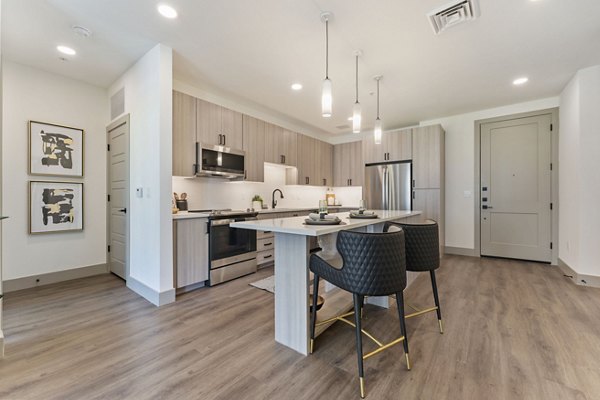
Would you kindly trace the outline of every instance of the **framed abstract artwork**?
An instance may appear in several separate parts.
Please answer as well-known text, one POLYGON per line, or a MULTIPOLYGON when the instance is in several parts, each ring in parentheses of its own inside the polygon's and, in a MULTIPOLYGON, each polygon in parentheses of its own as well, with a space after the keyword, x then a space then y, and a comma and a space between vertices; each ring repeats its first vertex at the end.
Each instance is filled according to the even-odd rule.
POLYGON ((30 181, 30 203, 29 230, 31 234, 71 231, 79 231, 83 230, 83 183, 37 181, 30 181))
POLYGON ((58 125, 34 121, 29 121, 29 173, 32 175, 47 175, 77 177, 83 177, 84 169, 84 131, 81 129, 58 125))

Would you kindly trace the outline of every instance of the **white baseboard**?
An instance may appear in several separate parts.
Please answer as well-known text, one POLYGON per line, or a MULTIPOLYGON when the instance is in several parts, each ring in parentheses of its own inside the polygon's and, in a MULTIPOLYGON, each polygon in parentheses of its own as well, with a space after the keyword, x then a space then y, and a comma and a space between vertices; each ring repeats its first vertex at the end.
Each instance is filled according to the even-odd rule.
POLYGON ((558 266, 566 277, 570 278, 575 284, 583 286, 587 286, 591 287, 600 288, 600 276, 581 274, 578 273, 561 259, 558 257, 558 266))
POLYGON ((459 247, 445 246, 445 254, 458 255, 476 257, 480 257, 480 255, 476 253, 475 249, 465 248, 459 247))
POLYGON ((107 264, 103 263, 104 264, 99 264, 61 271, 54 272, 3 281, 3 285, 4 293, 12 292, 25 289, 76 279, 97 275, 108 273, 108 269, 107 264))
POLYGON ((159 307, 173 302, 175 301, 175 296, 176 292, 174 288, 163 292, 159 292, 149 287, 143 283, 134 278, 130 276, 127 281, 127 287, 138 294, 143 297, 151 303, 159 307))

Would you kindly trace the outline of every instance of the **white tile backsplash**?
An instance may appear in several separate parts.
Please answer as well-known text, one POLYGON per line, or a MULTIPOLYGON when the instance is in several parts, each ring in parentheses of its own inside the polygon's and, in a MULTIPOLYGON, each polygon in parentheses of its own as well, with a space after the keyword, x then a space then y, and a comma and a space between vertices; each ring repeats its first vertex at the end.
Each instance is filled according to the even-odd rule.
MULTIPOLYGON (((282 200, 277 193, 278 207, 285 208, 318 207, 318 201, 325 198, 327 187, 285 185, 285 167, 265 164, 265 183, 243 182, 231 182, 226 180, 214 178, 193 178, 173 177, 173 191, 180 194, 184 192, 188 194, 188 209, 219 209, 223 208, 240 209, 250 208, 252 197, 259 194, 270 209, 272 191, 277 188, 281 189, 284 195, 282 200)), ((332 189, 343 206, 357 206, 362 196, 362 187, 342 187, 332 189)))

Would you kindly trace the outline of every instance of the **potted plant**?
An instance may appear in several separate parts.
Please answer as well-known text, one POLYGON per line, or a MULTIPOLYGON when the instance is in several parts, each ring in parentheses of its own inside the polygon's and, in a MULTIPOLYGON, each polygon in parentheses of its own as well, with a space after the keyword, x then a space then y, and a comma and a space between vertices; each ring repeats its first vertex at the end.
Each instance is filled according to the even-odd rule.
POLYGON ((257 195, 255 195, 252 199, 252 208, 256 211, 261 210, 263 205, 263 200, 261 196, 257 195))

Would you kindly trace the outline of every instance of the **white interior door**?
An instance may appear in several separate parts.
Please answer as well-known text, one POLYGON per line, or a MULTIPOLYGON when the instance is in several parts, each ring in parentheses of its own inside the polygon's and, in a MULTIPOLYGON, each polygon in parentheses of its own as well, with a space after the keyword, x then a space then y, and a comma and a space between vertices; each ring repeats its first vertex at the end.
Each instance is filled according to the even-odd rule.
POLYGON ((108 201, 107 205, 108 219, 108 260, 110 272, 126 280, 128 276, 128 241, 129 230, 128 223, 129 219, 127 214, 129 201, 129 115, 112 124, 107 128, 108 156, 108 169, 107 173, 108 181, 108 201))
POLYGON ((551 262, 551 115, 543 115, 482 124, 480 132, 481 138, 481 255, 551 262))

